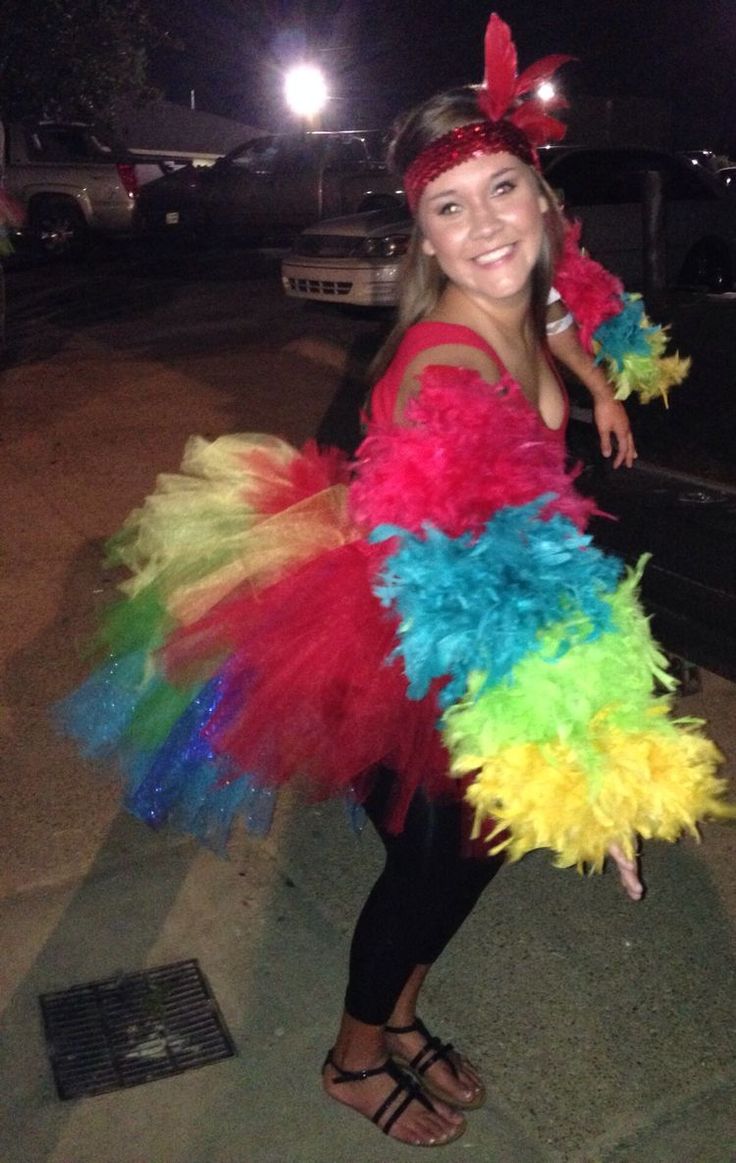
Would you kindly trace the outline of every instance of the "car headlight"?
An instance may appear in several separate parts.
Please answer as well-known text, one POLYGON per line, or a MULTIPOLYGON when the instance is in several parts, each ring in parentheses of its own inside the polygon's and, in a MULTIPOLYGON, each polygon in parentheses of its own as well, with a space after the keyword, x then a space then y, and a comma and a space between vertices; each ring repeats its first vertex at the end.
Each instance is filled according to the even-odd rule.
POLYGON ((409 243, 409 236, 402 234, 398 234, 377 238, 369 238, 364 241, 363 252, 366 257, 377 258, 385 258, 400 257, 406 253, 409 243))

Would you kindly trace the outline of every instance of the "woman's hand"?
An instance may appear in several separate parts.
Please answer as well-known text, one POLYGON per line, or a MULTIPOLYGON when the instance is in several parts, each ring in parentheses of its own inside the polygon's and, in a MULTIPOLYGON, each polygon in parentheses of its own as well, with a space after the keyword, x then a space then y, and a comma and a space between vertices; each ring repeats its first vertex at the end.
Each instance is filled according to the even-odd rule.
POLYGON ((634 901, 640 900, 644 893, 644 887, 639 877, 638 862, 635 858, 627 858, 618 844, 613 844, 608 848, 608 853, 615 863, 617 867, 621 884, 630 899, 634 901))
POLYGON ((624 464, 630 468, 638 456, 626 411, 621 402, 610 396, 594 398, 593 407, 594 420, 600 437, 600 445, 603 456, 607 458, 612 455, 612 438, 616 439, 616 455, 612 467, 617 468, 624 464))

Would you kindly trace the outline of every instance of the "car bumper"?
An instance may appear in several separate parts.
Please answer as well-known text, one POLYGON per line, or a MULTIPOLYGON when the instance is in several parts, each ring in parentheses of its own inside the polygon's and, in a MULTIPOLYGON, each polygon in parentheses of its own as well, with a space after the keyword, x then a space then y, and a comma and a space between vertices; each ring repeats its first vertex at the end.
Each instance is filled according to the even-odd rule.
POLYGON ((398 297, 398 279, 400 263, 376 262, 356 260, 332 260, 328 263, 291 257, 282 262, 282 286, 288 297, 325 302, 338 302, 358 306, 394 306, 398 297))
POLYGON ((125 202, 103 204, 94 206, 92 219, 90 221, 91 228, 104 234, 117 235, 130 235, 134 229, 135 204, 133 198, 125 202))

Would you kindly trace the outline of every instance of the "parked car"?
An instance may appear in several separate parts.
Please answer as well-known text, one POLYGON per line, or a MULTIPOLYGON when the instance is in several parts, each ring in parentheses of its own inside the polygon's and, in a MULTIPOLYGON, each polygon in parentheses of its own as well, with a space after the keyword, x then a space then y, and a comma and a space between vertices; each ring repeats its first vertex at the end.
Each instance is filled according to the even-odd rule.
POLYGON ((131 233, 138 182, 134 158, 100 126, 74 121, 35 120, 0 124, 2 177, 6 191, 26 207, 30 238, 50 256, 70 255, 81 250, 94 234, 118 236, 131 233))
POLYGON ((582 242, 595 257, 622 278, 628 289, 642 290, 646 281, 642 240, 642 211, 645 173, 652 172, 661 175, 664 210, 663 254, 665 283, 669 286, 701 287, 714 292, 732 289, 736 275, 736 194, 704 166, 686 158, 663 151, 635 148, 600 148, 551 146, 540 151, 545 177, 560 194, 569 214, 583 223, 582 242))
POLYGON ((397 300, 397 283, 401 259, 407 248, 412 224, 405 216, 396 221, 396 212, 392 210, 374 210, 318 223, 306 229, 298 238, 293 248, 282 261, 281 270, 283 288, 288 297, 338 302, 363 307, 392 306, 397 300))
POLYGON ((400 188, 382 163, 383 134, 379 131, 312 132, 263 136, 244 143, 206 169, 192 165, 145 186, 137 205, 137 222, 142 232, 157 234, 193 232, 204 239, 217 236, 256 238, 280 232, 293 233, 322 218, 391 206, 397 214, 403 200, 400 188))
MULTIPOLYGON (((638 149, 551 147, 540 152, 545 175, 561 196, 569 215, 582 223, 582 242, 597 259, 622 278, 628 290, 643 290, 645 280, 642 235, 643 174, 653 170, 662 175, 665 208, 664 259, 667 284, 721 291, 733 288, 736 275, 736 190, 728 190, 722 181, 699 163, 661 151, 638 149)), ((391 305, 396 299, 401 258, 406 249, 412 222, 391 212, 383 216, 360 215, 319 222, 301 235, 281 265, 285 293, 294 297, 368 305, 391 305)))

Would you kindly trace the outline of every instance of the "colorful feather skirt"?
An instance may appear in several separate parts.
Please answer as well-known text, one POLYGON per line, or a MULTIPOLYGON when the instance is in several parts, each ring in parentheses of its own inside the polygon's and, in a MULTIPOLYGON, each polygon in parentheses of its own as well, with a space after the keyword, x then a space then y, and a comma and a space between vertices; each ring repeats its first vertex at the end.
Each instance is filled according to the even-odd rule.
POLYGON ((471 371, 429 367, 405 425, 373 426, 359 452, 353 475, 341 455, 307 446, 301 453, 270 437, 239 437, 190 444, 181 473, 168 476, 112 542, 111 553, 129 572, 120 602, 109 611, 100 635, 101 666, 60 708, 64 725, 92 756, 116 755, 125 775, 127 806, 154 826, 170 822, 221 848, 237 815, 258 831, 266 828, 276 791, 296 781, 314 796, 367 795, 376 764, 389 765, 398 775, 386 825, 399 831, 410 799, 420 787, 430 796, 465 795, 474 813, 476 831, 515 860, 535 848, 548 848, 558 864, 599 869, 612 841, 631 854, 640 837, 673 840, 705 818, 734 815, 717 772, 721 756, 696 723, 670 717, 672 682, 635 596, 639 574, 597 550, 584 530, 595 505, 576 491, 560 434, 546 428, 512 379, 505 377, 492 391, 471 371))

